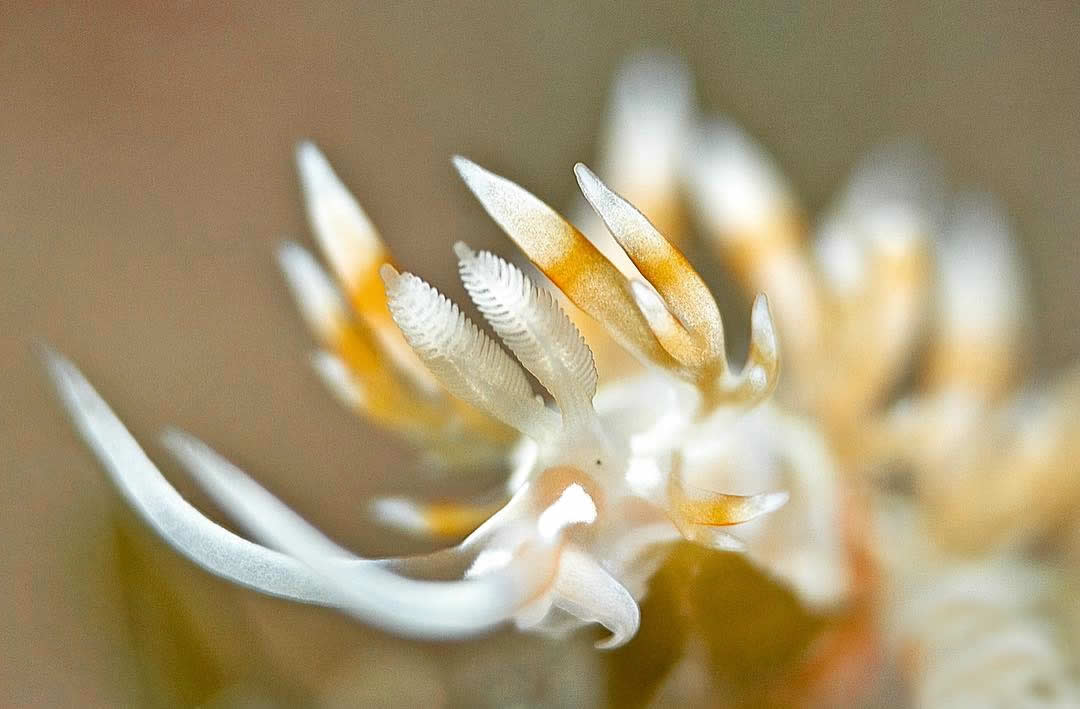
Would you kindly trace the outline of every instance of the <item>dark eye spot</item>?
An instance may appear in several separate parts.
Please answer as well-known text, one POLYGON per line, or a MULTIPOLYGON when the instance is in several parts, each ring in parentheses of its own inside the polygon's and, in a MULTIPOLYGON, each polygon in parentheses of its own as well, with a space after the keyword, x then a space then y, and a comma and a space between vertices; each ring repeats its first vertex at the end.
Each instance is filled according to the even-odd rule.
POLYGON ((594 463, 598 466, 602 465, 602 463, 601 459, 596 459, 594 463))

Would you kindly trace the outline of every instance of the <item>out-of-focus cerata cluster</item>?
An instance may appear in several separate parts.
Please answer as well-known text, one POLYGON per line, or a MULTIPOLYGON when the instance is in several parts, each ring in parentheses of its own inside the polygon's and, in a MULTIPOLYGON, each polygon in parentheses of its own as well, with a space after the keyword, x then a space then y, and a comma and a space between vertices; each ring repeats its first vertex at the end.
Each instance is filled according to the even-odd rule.
MULTIPOLYGON (((573 169, 584 200, 567 219, 521 186, 459 156, 453 162, 464 183, 532 265, 456 242, 452 248, 465 289, 494 337, 420 277, 404 270, 319 150, 308 142, 296 149, 300 180, 313 233, 334 277, 303 247, 289 242, 279 249, 280 266, 319 344, 314 369, 343 403, 424 450, 424 463, 450 476, 502 465, 508 480, 497 495, 454 503, 387 497, 370 502, 373 518, 410 534, 461 542, 429 555, 374 560, 356 557, 309 525, 246 475, 188 434, 169 430, 164 444, 258 544, 218 526, 180 497, 78 370, 58 354, 47 354, 50 370, 76 425, 130 505, 177 550, 212 573, 267 594, 332 607, 394 632, 428 638, 464 638, 503 624, 558 636, 595 622, 607 630, 597 646, 611 649, 634 639, 653 577, 680 542, 741 555, 813 614, 834 619, 798 676, 797 700, 849 701, 893 664, 921 706, 974 706, 987 696, 1011 706, 1070 706, 1077 698, 1069 647, 1052 602, 1069 579, 1045 560, 1046 548, 1069 550, 1070 514, 1079 498, 1080 376, 1068 375, 1036 392, 1013 394, 1027 317, 1022 280, 1006 219, 989 198, 971 194, 950 198, 934 162, 901 143, 872 153, 855 171, 847 188, 812 229, 770 158, 730 121, 699 119, 688 72, 675 60, 650 55, 628 63, 616 83, 597 174, 581 163, 573 169), (746 295, 750 337, 732 353, 713 293, 680 249, 714 256, 746 295)), ((681 637, 676 654, 690 656, 692 642, 681 637)))

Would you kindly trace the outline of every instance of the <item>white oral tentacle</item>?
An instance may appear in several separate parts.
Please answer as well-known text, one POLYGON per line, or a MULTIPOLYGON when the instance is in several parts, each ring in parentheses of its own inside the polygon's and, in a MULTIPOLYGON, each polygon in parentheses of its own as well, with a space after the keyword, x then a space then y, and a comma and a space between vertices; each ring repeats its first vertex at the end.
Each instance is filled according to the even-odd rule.
POLYGON ((297 146, 296 159, 310 224, 323 252, 342 282, 351 285, 356 275, 368 272, 378 265, 376 260, 383 249, 375 227, 359 204, 337 176, 325 157, 314 144, 304 141, 297 146))
POLYGON ((132 508, 168 543, 211 573, 266 594, 319 605, 337 605, 337 597, 324 581, 295 559, 244 539, 209 520, 185 500, 167 481, 107 405, 70 361, 47 349, 44 353, 45 362, 59 395, 80 435, 101 462, 113 483, 132 508))
POLYGON ((186 502, 164 477, 100 396, 69 361, 51 352, 45 352, 46 365, 79 432, 104 465, 115 485, 138 513, 174 548, 212 573, 267 594, 337 608, 394 632, 429 638, 453 638, 476 634, 510 619, 526 601, 547 589, 553 572, 554 552, 544 549, 520 554, 511 565, 476 580, 440 582, 407 579, 380 567, 380 563, 356 557, 332 542, 249 478, 196 440, 179 433, 170 433, 167 442, 217 500, 258 536, 285 554, 248 541, 215 524, 186 502))
POLYGON ((405 578, 372 564, 359 564, 347 568, 334 559, 362 560, 334 543, 234 466, 197 440, 177 432, 167 433, 166 444, 179 457, 208 492, 258 538, 303 562, 336 586, 342 600, 341 609, 394 631, 427 637, 457 637, 474 634, 510 619, 527 599, 548 584, 544 560, 519 556, 497 572, 467 581, 423 581, 405 578))

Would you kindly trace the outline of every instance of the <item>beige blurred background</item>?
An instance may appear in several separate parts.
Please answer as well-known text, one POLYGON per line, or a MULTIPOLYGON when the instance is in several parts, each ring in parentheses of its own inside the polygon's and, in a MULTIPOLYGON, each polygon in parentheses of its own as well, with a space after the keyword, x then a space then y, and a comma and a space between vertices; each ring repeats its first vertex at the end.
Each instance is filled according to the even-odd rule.
POLYGON ((1080 6, 1069 3, 923 5, 889 10, 846 1, 823 9, 711 3, 508 3, 399 7, 359 3, 198 5, 7 3, 0 17, 0 562, 0 705, 146 705, 211 701, 216 688, 238 685, 219 705, 253 695, 297 704, 381 689, 361 667, 394 668, 413 702, 439 699, 439 672, 464 674, 497 661, 520 673, 551 646, 510 638, 421 651, 329 613, 256 598, 193 569, 144 532, 122 506, 62 415, 31 347, 37 337, 75 358, 185 494, 212 511, 154 441, 167 422, 186 428, 217 447, 318 524, 367 555, 419 549, 361 520, 362 502, 376 491, 421 489, 408 450, 348 414, 326 395, 305 362, 311 344, 273 262, 274 247, 285 236, 309 243, 291 160, 292 145, 302 136, 316 139, 364 204, 402 263, 458 296, 448 247, 456 239, 510 251, 450 169, 449 156, 458 151, 532 188, 554 204, 569 204, 575 184, 569 167, 593 156, 610 77, 621 58, 641 48, 667 48, 688 58, 706 109, 731 114, 773 151, 813 210, 824 203, 862 152, 897 134, 918 137, 947 161, 955 185, 984 187, 999 196, 1017 220, 1038 309, 1036 363, 1058 367, 1080 354, 1078 294, 1080 207, 1080 6))

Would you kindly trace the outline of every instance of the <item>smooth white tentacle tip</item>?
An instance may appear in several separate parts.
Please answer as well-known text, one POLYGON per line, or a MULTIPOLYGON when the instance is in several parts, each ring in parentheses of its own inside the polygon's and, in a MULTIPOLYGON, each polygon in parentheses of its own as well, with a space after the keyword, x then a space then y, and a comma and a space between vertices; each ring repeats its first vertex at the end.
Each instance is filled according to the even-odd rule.
POLYGON ((311 366, 324 384, 341 403, 349 407, 363 407, 367 400, 364 387, 351 373, 344 361, 338 357, 326 351, 315 351, 310 358, 311 366))
POLYGON ((389 263, 386 263, 379 267, 379 274, 384 283, 387 288, 391 287, 399 279, 401 274, 389 263))
POLYGON ((369 510, 373 518, 381 524, 416 536, 425 537, 429 536, 431 532, 431 527, 422 510, 411 500, 399 497, 385 497, 373 500, 370 504, 369 510))
POLYGON ((331 209, 352 220, 365 232, 370 225, 355 199, 338 177, 325 155, 311 141, 302 141, 297 144, 295 153, 298 172, 302 189, 309 209, 314 219, 326 216, 319 213, 325 209, 331 209))
POLYGON ((177 428, 168 426, 159 435, 159 439, 164 447, 188 468, 192 477, 206 489, 212 492, 216 489, 225 487, 245 476, 228 463, 199 439, 177 428))
POLYGON ((627 595, 629 601, 623 604, 619 612, 604 620, 603 625, 611 632, 610 636, 595 643, 594 647, 600 650, 610 650, 618 648, 629 642, 636 634, 640 626, 640 606, 627 595))
POLYGON ((455 168, 461 177, 471 189, 475 192, 486 183, 490 181, 493 175, 467 158, 461 155, 453 155, 452 162, 455 168))
POLYGON ((622 188, 629 187, 636 194, 648 194, 647 190, 668 190, 673 189, 687 133, 687 125, 694 111, 695 101, 692 76, 686 64, 677 57, 662 52, 647 52, 632 58, 621 67, 616 77, 610 101, 606 141, 602 151, 601 172, 615 181, 622 188))
POLYGON ((74 370, 74 365, 68 360, 62 356, 47 344, 41 341, 37 341, 33 345, 38 357, 42 362, 47 372, 54 383, 58 385, 62 383, 70 376, 68 373, 74 370))
POLYGON ((385 257, 385 249, 370 219, 333 170, 325 156, 311 143, 306 141, 298 144, 296 151, 297 165, 310 223, 320 245, 337 274, 350 287, 370 269, 377 260, 385 257))
POLYGON ((267 594, 320 605, 340 606, 340 594, 297 560, 242 538, 211 521, 182 498, 163 476, 120 421, 72 363, 43 345, 39 351, 76 428, 96 455, 120 493, 145 522, 176 550, 211 573, 267 594))
POLYGON ((582 194, 605 223, 610 231, 621 244, 631 234, 643 228, 647 220, 634 206, 617 194, 584 164, 579 162, 574 166, 574 172, 582 194))
POLYGON ((776 492, 764 493, 757 496, 758 500, 757 508, 755 516, 760 516, 774 512, 786 505, 790 498, 790 494, 786 491, 774 491, 776 492))
POLYGON ((741 553, 745 552, 747 548, 745 542, 731 534, 719 528, 713 527, 706 527, 699 530, 698 534, 695 539, 698 543, 713 550, 737 553, 741 553))
POLYGON ((664 302, 658 293, 649 285, 639 280, 632 280, 629 284, 633 298, 639 309, 653 329, 661 328, 670 317, 664 302))
MULTIPOLYGON (((107 407, 73 363, 43 342, 38 342, 34 345, 57 392, 77 427, 84 437, 97 438, 88 421, 95 416, 102 416, 101 411, 107 407)), ((95 440, 91 447, 102 445, 95 440)))
POLYGON ((455 254, 459 259, 459 263, 470 260, 475 256, 475 252, 463 241, 458 241, 453 246, 453 250, 455 254))
POLYGON ((693 80, 690 70, 685 61, 675 55, 658 51, 648 51, 632 57, 619 68, 614 83, 613 102, 619 108, 625 107, 639 110, 649 110, 666 113, 689 103, 693 97, 693 80))
POLYGON ((598 641, 594 644, 595 648, 601 650, 611 650, 616 649, 624 645, 632 639, 636 633, 636 627, 632 630, 621 630, 611 635, 606 639, 598 641))
POLYGON ((574 172, 580 188, 582 192, 589 201, 591 203, 595 204, 598 199, 602 199, 609 190, 594 172, 582 162, 579 162, 574 165, 574 172))
POLYGON ((267 546, 292 556, 303 562, 306 556, 318 555, 328 558, 357 559, 351 553, 330 540, 253 479, 199 439, 181 430, 169 427, 160 434, 161 442, 208 494, 220 506, 235 520, 263 542, 267 546))
POLYGON ((316 333, 325 338, 333 337, 336 329, 344 319, 346 310, 343 299, 311 253, 294 242, 286 241, 277 250, 277 260, 305 320, 316 333))
POLYGON ((769 155, 732 121, 718 120, 702 126, 689 156, 689 186, 708 226, 723 238, 744 238, 793 206, 791 191, 769 155))
POLYGON ((648 221, 633 205, 619 195, 584 164, 579 162, 574 168, 576 178, 582 193, 608 227, 609 230, 621 244, 628 238, 631 242, 638 241, 641 237, 633 238, 629 236, 645 228, 648 221))
POLYGON ((920 221, 927 219, 936 220, 940 215, 941 205, 940 196, 947 193, 944 166, 923 144, 907 139, 901 139, 878 147, 863 158, 856 167, 843 196, 853 213, 875 217, 878 211, 884 207, 883 216, 887 219, 889 213, 897 214, 918 215, 920 221))
POLYGON ((944 326, 958 333, 971 333, 980 336, 1008 336, 1006 331, 1019 328, 1026 314, 1027 300, 1020 258, 1016 249, 1008 214, 988 195, 973 193, 958 195, 948 219, 944 237, 938 244, 938 266, 941 285, 939 289, 944 326))
MULTIPOLYGON (((101 459, 135 444, 122 439, 131 437, 101 397, 72 362, 43 342, 37 342, 35 347, 58 394, 79 431, 101 459)), ((114 472, 110 467, 109 472, 115 476, 114 472)))
POLYGON ((452 157, 453 164, 466 185, 487 210, 501 224, 505 214, 510 213, 512 203, 515 210, 523 207, 520 201, 524 196, 532 197, 524 189, 507 179, 495 174, 459 154, 452 157))
POLYGON ((776 358, 778 350, 776 331, 767 296, 763 293, 757 295, 753 303, 751 313, 751 338, 764 356, 772 360, 776 358))
POLYGON ((311 140, 303 140, 297 143, 295 150, 295 158, 304 190, 313 193, 321 192, 334 188, 340 184, 328 160, 311 140))

